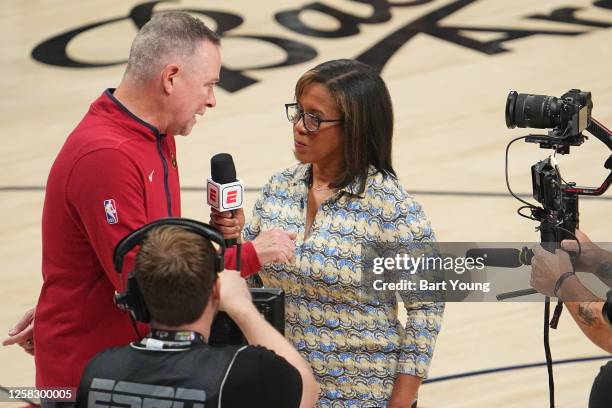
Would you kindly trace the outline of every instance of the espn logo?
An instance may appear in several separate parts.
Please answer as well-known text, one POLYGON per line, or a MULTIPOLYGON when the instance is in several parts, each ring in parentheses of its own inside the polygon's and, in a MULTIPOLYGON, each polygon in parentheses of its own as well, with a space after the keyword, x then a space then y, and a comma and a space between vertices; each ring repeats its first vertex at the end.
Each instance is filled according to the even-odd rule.
POLYGON ((221 212, 241 208, 243 204, 243 186, 240 180, 232 183, 220 184, 208 179, 207 184, 207 204, 221 212))
POLYGON ((121 406, 121 407, 140 408, 146 407, 171 408, 205 408, 205 404, 207 395, 204 390, 185 388, 176 388, 168 386, 162 386, 98 378, 93 378, 88 396, 87 407, 105 408, 121 406))
POLYGON ((213 188, 209 189, 209 195, 208 199, 209 203, 212 202, 217 202, 218 200, 218 190, 213 188))
POLYGON ((227 205, 234 204, 238 201, 237 200, 239 192, 238 189, 235 188, 227 192, 224 205, 225 204, 227 205))

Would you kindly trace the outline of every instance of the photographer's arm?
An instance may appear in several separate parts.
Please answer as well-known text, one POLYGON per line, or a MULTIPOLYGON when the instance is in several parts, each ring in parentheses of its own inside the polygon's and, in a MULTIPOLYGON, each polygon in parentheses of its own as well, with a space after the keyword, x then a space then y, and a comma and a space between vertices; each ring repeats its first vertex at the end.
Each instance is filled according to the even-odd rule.
POLYGON ((583 286, 575 275, 565 281, 559 290, 560 300, 569 299, 581 299, 581 301, 566 301, 565 305, 583 333, 595 344, 606 351, 612 354, 612 329, 603 318, 602 312, 604 301, 593 295, 588 289, 583 286))
POLYGON ((581 245, 579 247, 576 240, 566 240, 562 241, 561 246, 565 251, 579 252, 580 249, 581 254, 575 267, 579 271, 594 273, 599 279, 609 287, 612 288, 612 267, 607 268, 603 267, 606 264, 612 265, 612 252, 605 250, 592 242, 590 238, 580 230, 576 230, 575 234, 581 245))
POLYGON ((300 408, 313 407, 318 399, 319 388, 309 365, 296 350, 274 327, 269 324, 254 306, 245 280, 235 271, 225 271, 220 274, 220 296, 221 300, 220 309, 224 310, 238 326, 250 345, 260 345, 267 348, 283 358, 299 371, 302 381, 302 396, 300 408))
POLYGON ((581 330, 592 341, 598 346, 609 352, 612 352, 612 330, 603 319, 602 310, 604 302, 582 285, 575 274, 571 275, 566 273, 573 270, 568 254, 560 249, 553 254, 538 246, 533 248, 534 255, 532 262, 531 285, 539 292, 550 297, 558 296, 563 301, 581 330), (556 295, 554 290, 563 275, 567 275, 563 279, 556 295))

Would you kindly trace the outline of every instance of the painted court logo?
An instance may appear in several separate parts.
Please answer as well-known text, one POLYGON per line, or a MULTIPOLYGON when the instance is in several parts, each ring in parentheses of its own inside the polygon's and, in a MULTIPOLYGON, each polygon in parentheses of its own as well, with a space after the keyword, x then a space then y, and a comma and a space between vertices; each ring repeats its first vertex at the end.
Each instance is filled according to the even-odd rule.
POLYGON ((106 218, 107 222, 112 225, 118 223, 118 216, 116 208, 115 200, 113 199, 106 199, 108 200, 104 200, 104 206, 106 218))
MULTIPOLYGON (((213 21, 216 32, 220 37, 262 42, 277 48, 285 55, 282 62, 269 62, 257 61, 255 65, 232 70, 222 65, 219 86, 229 92, 236 92, 255 84, 260 80, 250 75, 251 71, 273 69, 301 64, 315 59, 320 54, 313 42, 319 39, 337 40, 358 35, 369 25, 387 25, 394 17, 394 12, 399 9, 423 9, 414 19, 401 22, 399 28, 394 20, 394 27, 389 26, 377 42, 362 50, 360 54, 347 56, 372 66, 380 71, 404 45, 419 37, 428 36, 447 43, 486 55, 492 56, 513 50, 512 41, 538 36, 577 36, 589 33, 596 29, 606 29, 612 27, 612 22, 582 17, 587 8, 589 15, 603 15, 602 9, 608 10, 612 8, 610 0, 567 0, 554 9, 542 5, 540 13, 515 16, 522 20, 529 20, 531 24, 501 25, 484 22, 480 24, 456 24, 461 21, 451 17, 467 8, 472 9, 482 3, 492 3, 481 0, 420 0, 402 1, 380 0, 372 1, 352 0, 356 3, 365 3, 370 10, 368 14, 351 14, 344 10, 335 8, 332 1, 319 0, 283 8, 291 2, 282 2, 282 9, 272 10, 272 18, 280 25, 279 36, 271 36, 260 32, 245 33, 241 25, 246 21, 245 17, 233 11, 190 8, 178 9, 205 16, 213 21), (323 29, 304 16, 316 13, 337 21, 333 29, 323 29), (551 29, 550 22, 555 24, 558 29, 551 29)), ((44 64, 75 68, 106 67, 125 64, 126 60, 89 61, 85 58, 78 58, 68 51, 70 42, 81 34, 125 20, 132 20, 134 28, 141 28, 158 10, 156 6, 161 3, 170 3, 170 0, 155 0, 137 4, 127 13, 122 16, 111 17, 69 29, 39 43, 32 51, 32 58, 44 64)), ((172 166, 176 168, 176 158, 171 152, 172 166)))

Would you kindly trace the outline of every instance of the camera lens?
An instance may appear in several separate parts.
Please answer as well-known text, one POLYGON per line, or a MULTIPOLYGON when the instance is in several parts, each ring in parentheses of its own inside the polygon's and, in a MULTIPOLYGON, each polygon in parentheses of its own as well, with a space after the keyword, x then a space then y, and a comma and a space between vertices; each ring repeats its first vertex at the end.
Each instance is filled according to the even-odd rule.
POLYGON ((511 129, 516 127, 514 120, 514 115, 516 100, 518 93, 515 91, 511 91, 508 95, 505 110, 505 119, 507 127, 511 129))
POLYGON ((560 120, 560 113, 562 106, 562 102, 558 98, 545 95, 523 94, 519 94, 515 91, 511 91, 508 96, 506 106, 506 124, 508 128, 520 127, 521 128, 552 128, 558 125, 560 120))

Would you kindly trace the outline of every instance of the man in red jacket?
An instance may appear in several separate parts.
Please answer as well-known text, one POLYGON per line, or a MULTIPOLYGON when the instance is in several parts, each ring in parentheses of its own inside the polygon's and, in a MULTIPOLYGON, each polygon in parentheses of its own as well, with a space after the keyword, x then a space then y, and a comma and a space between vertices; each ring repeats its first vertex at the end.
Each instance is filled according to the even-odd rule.
MULTIPOLYGON (((199 116, 216 105, 214 88, 219 79, 221 63, 218 36, 197 19, 185 13, 170 12, 157 15, 143 27, 134 40, 124 78, 116 90, 108 89, 93 103, 85 116, 68 138, 52 166, 47 183, 42 223, 43 259, 42 263, 43 285, 35 313, 36 326, 29 314, 11 333, 5 344, 19 343, 35 355, 37 387, 76 387, 86 362, 101 350, 136 340, 129 317, 113 304, 113 292, 124 287, 113 267, 112 254, 116 243, 130 232, 153 220, 170 216, 180 216, 180 191, 174 135, 188 135, 199 116), (33 343, 30 329, 23 330, 28 324, 34 327, 33 343)), ((243 245, 242 276, 256 272, 263 263, 285 261, 293 256, 293 236, 275 230, 262 240, 243 245)), ((245 217, 241 213, 238 219, 223 228, 227 239, 238 234, 245 217)), ((234 265, 235 251, 227 250, 226 268, 234 265)), ((133 266, 133 254, 125 262, 125 274, 133 266)))

